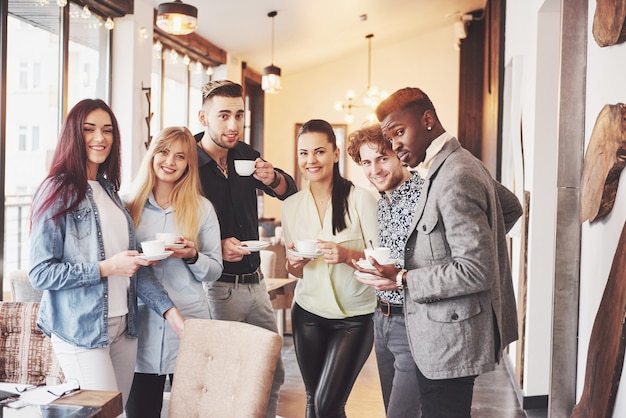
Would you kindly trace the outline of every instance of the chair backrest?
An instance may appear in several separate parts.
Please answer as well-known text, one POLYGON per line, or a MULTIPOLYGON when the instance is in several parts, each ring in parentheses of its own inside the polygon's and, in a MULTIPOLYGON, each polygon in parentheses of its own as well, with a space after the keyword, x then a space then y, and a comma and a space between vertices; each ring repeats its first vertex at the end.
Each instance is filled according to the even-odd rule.
POLYGON ((63 377, 60 367, 53 350, 50 340, 36 325, 39 306, 39 302, 0 302, 0 381, 15 383, 38 385, 46 383, 46 377, 56 377, 63 382, 63 377))
POLYGON ((242 418, 265 417, 273 377, 282 347, 282 337, 271 331, 245 323, 232 321, 199 319, 187 319, 185 323, 185 328, 181 338, 169 403, 169 418, 217 417, 242 418))
POLYGON ((264 278, 274 278, 274 275, 276 263, 276 252, 269 250, 259 250, 260 258, 260 268, 264 278))
POLYGON ((43 292, 40 290, 34 289, 29 279, 28 273, 26 270, 18 269, 10 272, 8 277, 10 282, 12 298, 12 302, 40 302, 43 292))

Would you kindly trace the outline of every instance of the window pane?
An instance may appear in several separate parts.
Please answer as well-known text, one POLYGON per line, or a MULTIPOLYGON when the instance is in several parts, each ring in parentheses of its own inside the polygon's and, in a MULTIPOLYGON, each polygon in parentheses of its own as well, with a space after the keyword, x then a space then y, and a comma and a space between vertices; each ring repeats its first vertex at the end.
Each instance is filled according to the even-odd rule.
MULTIPOLYGON (((4 266, 5 276, 15 268, 28 268, 28 219, 31 195, 47 173, 50 156, 57 142, 59 113, 58 106, 60 92, 59 83, 59 35, 60 9, 54 1, 49 4, 37 5, 31 0, 9 0, 9 15, 7 25, 7 108, 5 186, 5 227, 4 266), (39 132, 45 133, 42 137, 39 132)), ((4 280, 5 292, 10 282, 4 280)))
POLYGON ((93 13, 86 14, 84 9, 74 4, 70 4, 70 30, 68 73, 68 109, 81 100, 87 98, 100 98, 109 103, 108 84, 108 68, 109 64, 108 55, 110 32, 104 27, 102 19, 93 13))

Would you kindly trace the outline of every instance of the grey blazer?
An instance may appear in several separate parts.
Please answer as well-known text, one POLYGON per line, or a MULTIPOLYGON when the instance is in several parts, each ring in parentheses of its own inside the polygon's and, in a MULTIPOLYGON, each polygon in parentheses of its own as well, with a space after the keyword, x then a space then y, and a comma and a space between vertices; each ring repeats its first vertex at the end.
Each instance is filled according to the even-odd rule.
POLYGON ((413 356, 421 372, 430 379, 448 379, 481 374, 494 369, 504 347, 517 339, 517 315, 505 235, 522 213, 521 205, 515 195, 493 179, 483 164, 453 138, 445 144, 434 160, 424 183, 405 250, 405 267, 408 271, 405 298, 405 311, 407 331, 413 356))

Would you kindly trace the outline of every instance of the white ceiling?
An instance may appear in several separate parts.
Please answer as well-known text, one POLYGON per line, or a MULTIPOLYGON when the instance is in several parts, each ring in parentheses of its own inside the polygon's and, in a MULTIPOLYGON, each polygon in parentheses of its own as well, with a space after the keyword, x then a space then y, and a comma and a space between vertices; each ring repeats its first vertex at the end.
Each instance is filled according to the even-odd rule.
MULTIPOLYGON (((447 26, 453 31, 453 24, 462 14, 484 8, 487 0, 183 0, 198 8, 199 27, 197 33, 214 44, 240 59, 259 72, 272 61, 271 52, 272 19, 266 15, 275 9, 278 13, 274 19, 275 31, 274 64, 282 68, 283 73, 296 72, 307 67, 328 62, 343 56, 358 53, 367 54, 367 42, 365 35, 372 33, 372 53, 390 43, 447 26), (360 15, 367 15, 367 20, 361 21, 360 15)), ((160 3, 173 0, 151 0, 156 8, 160 3)))

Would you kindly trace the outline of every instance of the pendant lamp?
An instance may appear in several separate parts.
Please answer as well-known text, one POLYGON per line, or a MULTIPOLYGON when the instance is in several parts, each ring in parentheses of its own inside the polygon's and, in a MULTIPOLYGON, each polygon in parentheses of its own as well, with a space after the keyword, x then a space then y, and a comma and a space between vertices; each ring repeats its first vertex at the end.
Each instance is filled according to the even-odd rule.
POLYGON ((181 0, 176 0, 173 2, 163 3, 158 6, 157 13, 157 26, 162 30, 173 35, 185 35, 191 33, 196 30, 198 25, 197 18, 198 13, 197 8, 191 5, 183 3, 181 0))
POLYGON ((262 82, 262 88, 266 93, 270 94, 274 94, 278 93, 281 89, 281 69, 273 64, 274 54, 274 18, 277 14, 277 11, 270 11, 267 16, 272 19, 272 56, 271 65, 265 67, 263 71, 262 82))

